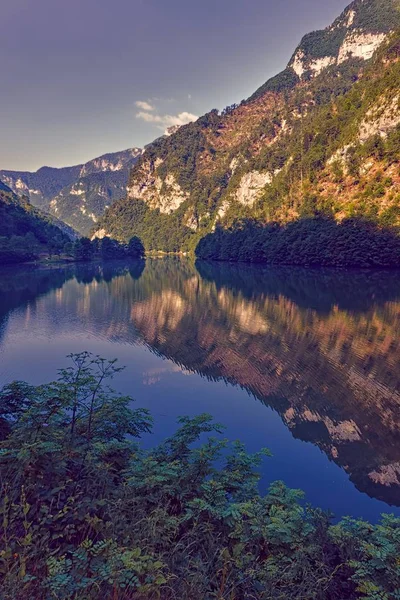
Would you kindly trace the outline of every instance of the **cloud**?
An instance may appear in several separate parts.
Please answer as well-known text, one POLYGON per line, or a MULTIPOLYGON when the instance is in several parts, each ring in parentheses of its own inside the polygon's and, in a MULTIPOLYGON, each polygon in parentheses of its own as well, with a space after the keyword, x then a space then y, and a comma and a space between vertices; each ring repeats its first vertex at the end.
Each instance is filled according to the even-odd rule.
POLYGON ((161 115, 154 113, 141 111, 136 114, 136 118, 141 119, 148 123, 152 123, 157 125, 161 130, 167 129, 174 126, 181 126, 197 120, 198 116, 188 112, 182 112, 176 115, 161 115))
POLYGON ((138 101, 134 104, 136 104, 136 106, 144 111, 148 111, 150 112, 155 110, 155 109, 152 105, 145 101, 138 101))

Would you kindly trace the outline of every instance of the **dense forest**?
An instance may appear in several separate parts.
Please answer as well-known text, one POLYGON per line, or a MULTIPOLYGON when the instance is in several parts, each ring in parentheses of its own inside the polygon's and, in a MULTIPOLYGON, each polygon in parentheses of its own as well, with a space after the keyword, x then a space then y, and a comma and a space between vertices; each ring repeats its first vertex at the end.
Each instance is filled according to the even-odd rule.
POLYGON ((50 255, 54 252, 60 252, 63 247, 70 239, 69 235, 65 232, 68 228, 61 223, 59 227, 53 219, 36 209, 25 199, 19 199, 7 186, 0 182, 0 264, 15 263, 28 261, 37 258, 42 254, 50 255))
POLYGON ((5 185, 0 181, 0 264, 19 263, 40 259, 61 258, 65 260, 84 261, 102 261, 122 259, 143 259, 145 254, 144 246, 139 238, 133 235, 125 245, 116 240, 106 237, 102 239, 76 238, 76 234, 67 226, 35 208, 24 198, 20 199, 5 185))
POLYGON ((196 256, 200 259, 273 264, 312 266, 357 267, 400 267, 400 236, 397 229, 379 228, 369 221, 353 218, 338 223, 330 218, 311 218, 301 220, 282 226, 276 223, 265 226, 256 221, 244 221, 227 230, 219 226, 215 232, 203 238, 196 247, 196 256))
POLYGON ((106 385, 120 370, 116 363, 85 353, 71 355, 71 367, 61 370, 58 381, 36 387, 18 381, 0 391, 0 455, 2 535, 0 539, 0 573, 3 600, 79 599, 154 599, 203 598, 307 600, 396 600, 400 586, 398 567, 400 520, 386 515, 378 525, 348 518, 334 525, 330 515, 304 504, 301 491, 288 489, 282 482, 273 482, 265 495, 259 494, 257 468, 268 450, 249 456, 240 442, 229 443, 220 435, 223 429, 206 414, 193 419, 182 418, 177 433, 155 449, 144 450, 136 439, 151 429, 152 418, 147 411, 131 408, 133 399, 115 394, 106 385))

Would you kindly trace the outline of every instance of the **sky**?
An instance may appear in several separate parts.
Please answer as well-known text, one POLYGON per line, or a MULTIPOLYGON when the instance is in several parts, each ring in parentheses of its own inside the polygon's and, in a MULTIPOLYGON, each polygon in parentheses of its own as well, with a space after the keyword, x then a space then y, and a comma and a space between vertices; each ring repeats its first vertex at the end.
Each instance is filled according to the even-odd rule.
POLYGON ((1 27, 0 46, 1 93, 0 98, 0 169, 35 170, 44 165, 58 167, 79 164, 105 153, 132 147, 142 147, 161 135, 168 126, 187 122, 215 108, 219 109, 248 97, 269 78, 283 69, 304 33, 329 25, 348 4, 348 0, 0 0, 1 27))

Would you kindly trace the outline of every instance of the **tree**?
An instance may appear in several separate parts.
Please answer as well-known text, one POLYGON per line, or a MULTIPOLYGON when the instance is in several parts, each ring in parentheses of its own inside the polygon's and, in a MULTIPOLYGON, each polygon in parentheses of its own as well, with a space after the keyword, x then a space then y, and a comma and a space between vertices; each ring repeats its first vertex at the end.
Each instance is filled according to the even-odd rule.
POLYGON ((108 260, 119 259, 123 258, 125 254, 124 247, 116 240, 111 238, 107 237, 102 238, 99 245, 100 253, 102 260, 108 260))
POLYGON ((139 259, 144 257, 145 255, 145 250, 144 246, 139 237, 135 236, 133 236, 129 241, 127 247, 127 255, 131 258, 139 259))
POLYGON ((80 261, 88 261, 92 260, 93 256, 93 250, 91 242, 89 238, 83 237, 75 241, 74 246, 74 256, 75 260, 80 261))
POLYGON ((73 242, 69 241, 64 244, 64 253, 68 256, 73 256, 74 252, 74 246, 73 242))

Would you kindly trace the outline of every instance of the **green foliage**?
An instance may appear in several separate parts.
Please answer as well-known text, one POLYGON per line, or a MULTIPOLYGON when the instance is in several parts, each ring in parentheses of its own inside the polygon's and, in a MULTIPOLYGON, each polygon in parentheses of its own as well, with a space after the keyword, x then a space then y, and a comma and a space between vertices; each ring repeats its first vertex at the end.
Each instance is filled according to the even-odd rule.
POLYGON ((16 263, 25 262, 36 258, 39 248, 39 244, 33 233, 28 233, 24 236, 0 237, 0 263, 3 264, 16 263))
POLYGON ((286 90, 290 90, 294 88, 299 81, 299 78, 296 74, 291 68, 287 68, 282 72, 275 76, 269 80, 264 84, 250 97, 248 101, 252 101, 262 96, 268 92, 282 92, 286 90))
POLYGON ((259 495, 257 469, 266 451, 249 456, 240 442, 232 444, 221 437, 221 427, 206 414, 193 419, 182 418, 177 433, 153 450, 143 450, 134 439, 150 429, 151 419, 146 411, 131 409, 132 398, 116 395, 106 384, 121 370, 116 364, 85 352, 70 356, 72 365, 61 370, 58 381, 38 387, 15 381, 0 392, 0 455, 1 503, 0 574, 3 600, 56 598, 60 600, 134 599, 139 600, 188 598, 192 600, 217 599, 344 600, 382 598, 397 599, 399 587, 398 558, 400 547, 400 520, 386 515, 378 526, 348 519, 332 527, 329 515, 304 505, 302 492, 289 489, 281 482, 274 482, 265 495, 259 495))
POLYGON ((119 259, 125 257, 125 249, 119 242, 108 237, 105 237, 100 240, 99 245, 99 249, 102 260, 106 260, 119 259))
MULTIPOLYGON (((346 220, 339 224, 333 220, 320 215, 317 198, 309 195, 303 206, 304 219, 282 226, 277 223, 265 226, 253 221, 239 222, 228 231, 220 227, 200 241, 196 249, 197 258, 209 260, 236 261, 294 265, 347 267, 351 266, 366 267, 398 267, 400 263, 400 237, 395 229, 380 229, 370 222, 355 218, 346 220)), ((329 206, 324 209, 328 212, 329 206)))
POLYGON ((101 239, 95 238, 92 240, 84 237, 76 240, 73 246, 69 245, 63 249, 72 255, 76 261, 81 261, 85 262, 92 261, 101 261, 118 260, 126 258, 133 259, 143 259, 145 255, 144 247, 140 239, 136 236, 130 239, 128 244, 121 243, 115 239, 106 236, 101 239))
POLYGON ((1 264, 23 262, 36 258, 41 252, 51 254, 59 252, 70 238, 59 227, 54 224, 50 218, 33 207, 24 198, 20 199, 6 186, 0 182, 0 260, 1 264))
POLYGON ((138 200, 123 199, 115 203, 111 210, 106 213, 104 218, 97 225, 97 229, 105 228, 110 236, 127 244, 132 237, 139 237, 147 250, 155 250, 169 252, 177 252, 189 244, 193 233, 183 222, 183 214, 182 210, 175 211, 172 215, 164 214, 157 210, 150 209, 145 202, 138 200))
POLYGON ((362 0, 357 0, 355 4, 356 12, 356 17, 352 25, 353 29, 363 28, 373 32, 388 32, 399 26, 400 14, 400 4, 399 0, 370 0, 367 2, 362 2, 362 0))
POLYGON ((82 237, 76 240, 74 244, 73 251, 73 256, 76 261, 88 261, 92 260, 94 256, 93 247, 89 238, 82 237))
POLYGON ((301 49, 307 58, 314 59, 322 58, 328 56, 336 56, 338 53, 346 35, 347 29, 343 27, 315 31, 305 35, 299 47, 296 52, 301 49))
POLYGON ((145 254, 145 249, 143 244, 138 236, 134 236, 129 240, 126 251, 127 255, 131 258, 138 259, 144 258, 145 254))

